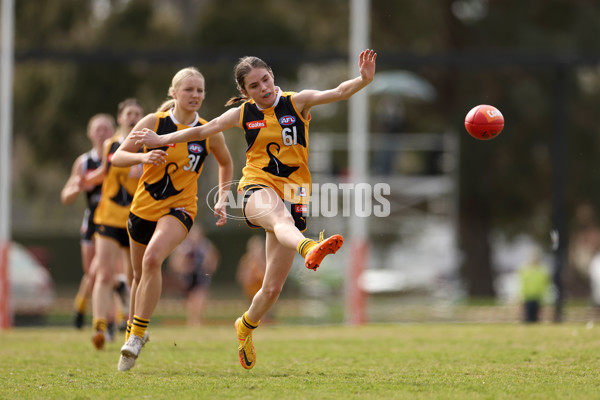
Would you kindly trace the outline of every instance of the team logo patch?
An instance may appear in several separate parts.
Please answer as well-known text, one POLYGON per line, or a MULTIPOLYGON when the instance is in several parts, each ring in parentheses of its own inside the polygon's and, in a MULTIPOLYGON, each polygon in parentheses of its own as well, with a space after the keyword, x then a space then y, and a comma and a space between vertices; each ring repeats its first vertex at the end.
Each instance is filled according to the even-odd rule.
POLYGON ((259 129, 267 127, 266 120, 260 120, 258 121, 251 121, 246 123, 248 129, 259 129))
POLYGON ((286 126, 294 124, 296 122, 296 118, 295 117, 290 115, 288 115, 281 117, 279 120, 279 122, 282 126, 286 126))
POLYGON ((191 153, 198 154, 202 152, 203 151, 203 147, 200 144, 196 143, 192 143, 188 145, 188 149, 191 153))

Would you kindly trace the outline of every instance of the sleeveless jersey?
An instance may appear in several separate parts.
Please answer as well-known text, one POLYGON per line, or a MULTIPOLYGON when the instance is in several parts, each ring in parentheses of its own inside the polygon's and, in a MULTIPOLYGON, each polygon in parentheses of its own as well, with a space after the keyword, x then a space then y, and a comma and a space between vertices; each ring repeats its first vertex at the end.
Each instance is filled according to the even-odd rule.
MULTIPOLYGON (((82 163, 82 174, 85 175, 93 171, 101 166, 102 160, 99 154, 92 148, 89 152, 84 153, 82 163)), ((87 208, 92 213, 94 212, 100 200, 101 196, 101 192, 102 184, 99 184, 88 190, 85 191, 87 208)))
POLYGON ((94 217, 94 223, 97 225, 103 225, 126 229, 130 206, 138 184, 138 178, 134 178, 130 177, 130 173, 131 167, 117 167, 111 164, 112 157, 124 139, 120 135, 112 137, 105 150, 107 162, 107 171, 102 186, 102 196, 94 217))
POLYGON ((245 132, 245 138, 248 146, 246 152, 246 166, 242 169, 243 176, 239 184, 238 190, 255 185, 263 185, 273 188, 282 199, 290 202, 307 204, 310 196, 311 177, 308 167, 308 130, 310 117, 305 120, 297 109, 293 99, 294 92, 280 92, 273 106, 266 109, 259 109, 254 100, 250 100, 241 105, 240 123, 245 132))
MULTIPOLYGON (((197 180, 202 171, 204 162, 209 153, 209 139, 194 141, 165 146, 159 149, 167 151, 166 162, 159 166, 144 164, 143 174, 139 181, 130 212, 141 218, 152 221, 156 221, 163 216, 168 214, 171 209, 185 211, 193 220, 197 213, 197 180)), ((160 136, 190 127, 177 121, 170 111, 156 113, 158 120, 154 130, 160 136)), ((204 125, 207 121, 197 116, 196 122, 192 126, 204 125)), ((144 148, 145 153, 150 149, 144 148)))

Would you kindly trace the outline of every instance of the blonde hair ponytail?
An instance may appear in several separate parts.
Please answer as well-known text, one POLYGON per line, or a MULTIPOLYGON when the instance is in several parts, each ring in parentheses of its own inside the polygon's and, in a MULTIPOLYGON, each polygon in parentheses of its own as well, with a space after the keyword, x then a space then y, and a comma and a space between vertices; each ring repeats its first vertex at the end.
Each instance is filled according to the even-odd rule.
POLYGON ((166 100, 157 108, 157 112, 162 112, 167 111, 175 106, 175 100, 171 98, 166 100))

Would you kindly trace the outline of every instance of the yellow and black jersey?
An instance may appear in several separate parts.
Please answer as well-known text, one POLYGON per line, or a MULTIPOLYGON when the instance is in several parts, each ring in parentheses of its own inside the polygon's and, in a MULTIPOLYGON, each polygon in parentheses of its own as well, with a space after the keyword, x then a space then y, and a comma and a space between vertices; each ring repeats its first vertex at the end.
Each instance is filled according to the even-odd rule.
MULTIPOLYGON (((83 154, 83 157, 81 166, 82 170, 81 169, 82 176, 90 173, 101 166, 102 161, 101 157, 95 149, 91 149, 91 150, 83 154)), ((101 190, 102 184, 99 184, 85 191, 87 207, 90 211, 93 214, 100 200, 101 196, 101 190)))
POLYGON ((116 136, 111 139, 105 149, 105 156, 107 161, 106 174, 102 184, 102 196, 95 213, 94 220, 95 225, 105 225, 118 228, 126 228, 129 211, 138 183, 138 178, 131 178, 130 173, 131 167, 117 167, 111 164, 112 157, 124 139, 120 136, 116 136))
POLYGON ((282 199, 295 203, 308 203, 310 192, 311 178, 308 166, 308 131, 310 118, 304 119, 296 107, 293 98, 295 92, 283 92, 279 90, 277 99, 272 107, 260 110, 253 100, 242 103, 241 110, 240 123, 245 132, 245 136, 248 146, 246 152, 246 165, 243 170, 243 176, 239 185, 239 190, 255 185, 265 185, 274 189, 282 199))
MULTIPOLYGON (((209 153, 209 139, 199 141, 194 141, 165 146, 159 149, 167 151, 166 162, 159 166, 145 164, 142 177, 140 178, 131 209, 132 213, 141 218, 151 221, 156 221, 173 210, 185 211, 193 220, 197 213, 197 180, 202 171, 204 162, 209 153)), ((171 110, 157 113, 157 123, 154 130, 159 135, 167 134, 193 126, 203 125, 207 121, 197 116, 195 123, 189 126, 179 123, 174 117, 171 110)), ((149 150, 145 148, 145 153, 149 150)))

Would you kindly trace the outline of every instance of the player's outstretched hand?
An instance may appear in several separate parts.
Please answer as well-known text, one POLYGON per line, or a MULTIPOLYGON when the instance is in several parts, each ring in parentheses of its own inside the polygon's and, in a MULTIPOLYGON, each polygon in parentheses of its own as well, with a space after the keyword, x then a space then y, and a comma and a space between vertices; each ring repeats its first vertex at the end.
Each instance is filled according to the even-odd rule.
POLYGON ((134 131, 130 133, 129 137, 134 140, 135 144, 141 145, 145 145, 146 147, 151 148, 161 147, 162 145, 160 142, 160 136, 153 131, 147 128, 144 128, 140 131, 134 131))
POLYGON ((376 67, 376 63, 377 53, 370 49, 366 49, 360 53, 359 60, 359 69, 362 79, 370 83, 374 78, 376 67))

